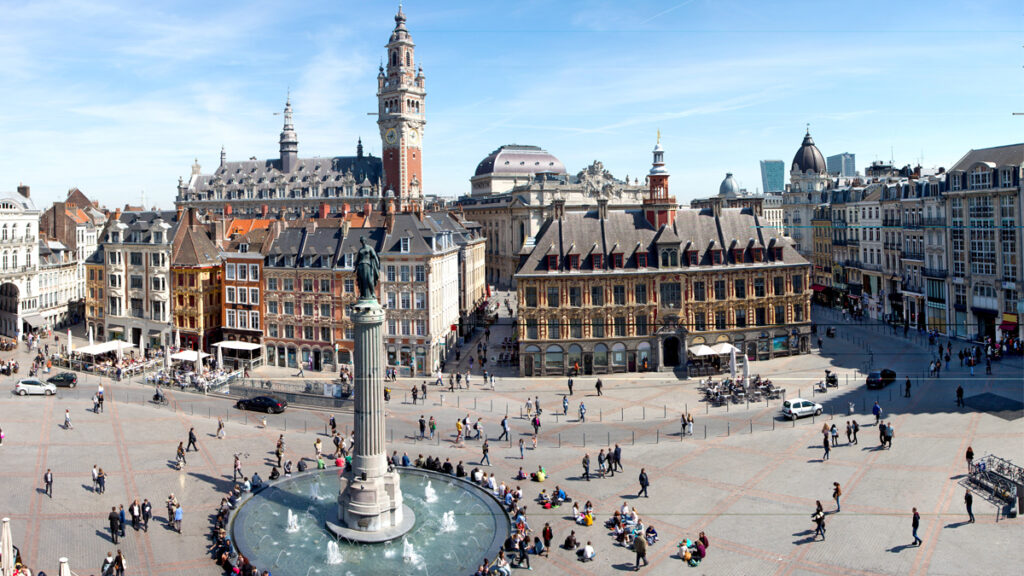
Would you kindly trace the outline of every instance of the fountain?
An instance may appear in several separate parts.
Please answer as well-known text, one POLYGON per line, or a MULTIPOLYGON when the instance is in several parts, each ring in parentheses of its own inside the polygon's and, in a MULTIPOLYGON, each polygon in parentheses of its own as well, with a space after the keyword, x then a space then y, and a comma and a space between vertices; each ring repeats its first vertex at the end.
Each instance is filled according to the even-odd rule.
POLYGON ((425 491, 425 498, 428 503, 432 503, 437 502, 438 499, 436 491, 434 490, 429 479, 425 491))
POLYGON ((297 533, 300 529, 298 518, 291 509, 288 509, 287 514, 287 524, 286 533, 297 533))
POLYGON ((454 532, 457 528, 457 526, 454 517, 454 510, 450 510, 445 512, 442 518, 440 528, 440 533, 445 533, 454 532))
POLYGON ((384 313, 375 296, 380 264, 376 253, 366 242, 373 236, 361 235, 355 269, 361 298, 353 305, 354 345, 354 425, 356 440, 350 467, 341 474, 337 468, 312 470, 279 479, 240 503, 230 521, 232 540, 238 551, 259 568, 272 570, 275 576, 301 576, 316 566, 318 573, 333 576, 346 574, 345 566, 371 566, 375 574, 409 574, 470 573, 483 558, 494 558, 510 532, 510 518, 501 503, 491 493, 461 478, 416 468, 393 469, 386 459, 383 390, 383 329, 384 313), (459 510, 474 516, 473 539, 458 533, 454 510, 444 510, 459 502, 459 510), (338 499, 320 498, 320 483, 339 482, 338 499), (272 551, 264 549, 258 538, 270 531, 277 541, 272 551), (286 514, 288 521, 284 533, 274 533, 275 518, 286 514), (304 511, 310 518, 301 524, 294 510, 304 511), (401 538, 401 555, 397 546, 401 538))

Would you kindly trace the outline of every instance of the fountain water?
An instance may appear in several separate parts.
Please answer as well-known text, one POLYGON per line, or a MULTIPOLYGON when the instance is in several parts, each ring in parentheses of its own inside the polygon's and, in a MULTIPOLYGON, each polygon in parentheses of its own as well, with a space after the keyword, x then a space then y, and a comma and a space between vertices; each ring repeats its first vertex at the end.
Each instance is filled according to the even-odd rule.
POLYGON ((403 539, 403 560, 407 563, 418 565, 422 564, 422 556, 416 552, 412 543, 412 542, 407 539, 403 539))
POLYGON ((454 532, 457 528, 454 516, 454 512, 455 511, 451 510, 444 513, 442 517, 440 528, 440 532, 443 533, 454 532))
POLYGON ((310 496, 311 500, 319 500, 319 482, 312 482, 311 485, 311 494, 310 496))
POLYGON ((291 509, 288 509, 288 516, 286 532, 291 533, 295 533, 299 531, 300 527, 298 522, 298 518, 291 509))
POLYGON ((436 492, 432 486, 431 482, 429 480, 425 489, 425 499, 427 503, 433 503, 438 501, 438 497, 436 492))
POLYGON ((330 541, 327 545, 327 564, 341 564, 344 559, 336 541, 330 541))

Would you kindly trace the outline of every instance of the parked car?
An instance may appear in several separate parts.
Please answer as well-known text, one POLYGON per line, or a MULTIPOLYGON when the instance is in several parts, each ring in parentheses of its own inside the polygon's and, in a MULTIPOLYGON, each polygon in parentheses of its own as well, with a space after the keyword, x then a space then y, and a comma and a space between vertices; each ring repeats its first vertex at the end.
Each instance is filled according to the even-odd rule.
POLYGON ((51 383, 58 387, 62 387, 75 388, 77 384, 77 375, 70 372, 62 372, 48 379, 47 382, 51 383))
POLYGON ((866 380, 867 388, 882 388, 895 381, 896 377, 896 373, 892 370, 888 369, 882 369, 884 370, 869 373, 866 380))
POLYGON ((811 415, 820 415, 823 410, 823 406, 812 401, 799 398, 793 398, 783 401, 781 411, 783 416, 794 420, 800 417, 811 415))
POLYGON ((250 410, 271 413, 282 413, 287 406, 287 402, 283 400, 279 400, 269 396, 258 396, 251 398, 244 398, 237 401, 236 408, 243 410, 250 410))
POLYGON ((56 394, 57 390, 56 385, 49 383, 45 383, 35 378, 26 378, 18 381, 15 385, 14 392, 19 395, 23 396, 28 395, 46 395, 48 396, 56 394))

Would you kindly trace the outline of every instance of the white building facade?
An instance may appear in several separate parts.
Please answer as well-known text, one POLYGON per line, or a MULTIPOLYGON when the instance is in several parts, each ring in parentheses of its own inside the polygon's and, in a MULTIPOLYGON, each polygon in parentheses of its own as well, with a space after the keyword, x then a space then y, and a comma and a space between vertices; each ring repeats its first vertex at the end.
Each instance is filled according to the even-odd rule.
POLYGON ((18 192, 0 195, 0 332, 3 336, 20 338, 25 333, 44 328, 44 321, 39 312, 38 267, 38 224, 40 213, 30 198, 30 189, 26 186, 18 186, 18 192))

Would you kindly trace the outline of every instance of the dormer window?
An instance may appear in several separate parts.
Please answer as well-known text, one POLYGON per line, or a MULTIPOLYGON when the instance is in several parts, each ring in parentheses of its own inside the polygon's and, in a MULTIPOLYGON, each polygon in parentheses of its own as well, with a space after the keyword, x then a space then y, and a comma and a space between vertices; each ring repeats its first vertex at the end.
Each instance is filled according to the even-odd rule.
POLYGON ((711 251, 712 264, 722 264, 723 258, 722 250, 715 249, 711 251))
POLYGON ((687 252, 688 260, 690 266, 697 266, 699 263, 699 253, 695 250, 691 250, 687 252))
POLYGON ((623 268, 623 253, 613 253, 611 257, 611 268, 616 269, 616 268, 620 269, 623 268))
POLYGON ((240 243, 238 247, 238 251, 241 253, 248 253, 249 249, 249 245, 246 243, 240 243))
POLYGON ((639 252, 636 254, 637 268, 643 268, 647 267, 647 258, 648 254, 645 252, 639 252))
POLYGON ((598 270, 603 269, 603 254, 591 254, 592 267, 594 270, 598 270))
POLYGON ((674 249, 665 249, 661 251, 661 266, 666 268, 671 267, 677 267, 679 264, 677 251, 674 249))
POLYGON ((311 267, 313 263, 313 257, 311 256, 304 256, 303 259, 303 267, 311 267))
POLYGON ((400 251, 403 253, 408 253, 410 250, 410 243, 411 239, 407 237, 405 238, 401 238, 400 243, 400 251))
POLYGON ((163 232, 154 232, 152 236, 152 240, 154 244, 161 244, 164 242, 163 237, 163 232))
POLYGON ((580 266, 580 259, 578 254, 571 254, 567 256, 567 265, 569 269, 574 270, 579 270, 580 266))
POLYGON ((755 247, 753 250, 753 256, 754 262, 759 262, 763 261, 763 249, 760 247, 755 247))
POLYGON ((741 248, 734 248, 733 251, 733 256, 734 262, 738 264, 743 263, 744 259, 744 250, 741 248))
POLYGON ((783 247, 774 247, 773 250, 773 256, 776 261, 780 261, 783 260, 783 247))
POLYGON ((354 268, 354 261, 355 253, 348 253, 344 255, 344 268, 354 268))
POLYGON ((109 235, 109 242, 114 243, 119 243, 120 241, 120 234, 117 232, 111 232, 109 235))
POLYGON ((557 255, 546 255, 546 262, 547 270, 553 271, 558 269, 558 259, 557 255))

